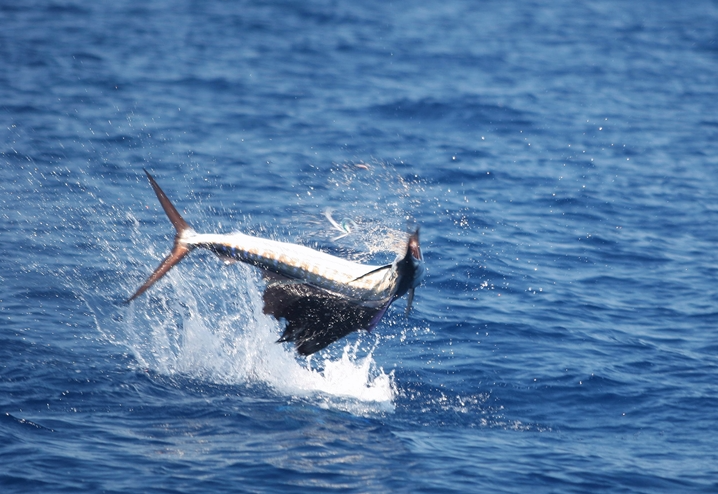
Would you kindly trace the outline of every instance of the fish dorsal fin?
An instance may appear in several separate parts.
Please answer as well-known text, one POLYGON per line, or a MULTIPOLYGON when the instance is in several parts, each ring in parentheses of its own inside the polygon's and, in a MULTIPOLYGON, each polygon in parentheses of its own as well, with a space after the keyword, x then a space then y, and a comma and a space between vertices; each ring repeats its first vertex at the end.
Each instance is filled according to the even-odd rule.
POLYGON ((273 316, 279 320, 284 319, 286 323, 282 336, 276 342, 293 342, 299 355, 311 355, 352 332, 360 330, 372 331, 391 303, 393 298, 388 298, 375 304, 367 304, 361 301, 312 286, 308 284, 278 281, 274 283, 268 283, 263 296, 264 304, 264 313, 273 316))

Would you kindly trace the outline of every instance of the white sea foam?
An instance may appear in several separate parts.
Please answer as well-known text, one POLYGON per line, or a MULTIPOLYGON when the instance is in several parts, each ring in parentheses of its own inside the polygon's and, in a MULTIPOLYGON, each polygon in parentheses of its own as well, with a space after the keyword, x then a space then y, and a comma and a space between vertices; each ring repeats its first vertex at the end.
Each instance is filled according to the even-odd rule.
POLYGON ((359 414, 374 411, 392 411, 395 392, 392 373, 386 373, 376 365, 371 352, 360 357, 356 344, 338 342, 333 345, 344 345, 341 357, 333 359, 316 355, 311 359, 299 357, 290 345, 275 343, 281 331, 280 322, 262 313, 261 282, 253 268, 238 264, 223 268, 214 258, 208 256, 193 263, 187 263, 175 269, 143 299, 138 299, 126 310, 125 324, 126 342, 142 367, 167 375, 183 375, 216 383, 231 384, 266 384, 279 394, 316 400, 319 406, 340 409, 359 414))

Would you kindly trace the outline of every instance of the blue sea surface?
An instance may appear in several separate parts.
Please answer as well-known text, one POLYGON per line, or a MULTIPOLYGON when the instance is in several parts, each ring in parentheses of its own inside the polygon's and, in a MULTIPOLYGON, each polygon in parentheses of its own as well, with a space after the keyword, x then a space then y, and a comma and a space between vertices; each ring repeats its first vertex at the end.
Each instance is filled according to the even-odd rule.
POLYGON ((718 3, 714 0, 670 1, 338 1, 30 0, 0 4, 0 492, 145 492, 149 493, 298 492, 718 492, 718 3), (283 324, 262 313, 262 279, 253 267, 226 264, 207 252, 194 252, 147 293, 128 306, 122 303, 168 253, 174 234, 141 169, 151 172, 197 232, 241 232, 305 245, 374 265, 393 260, 401 234, 418 225, 428 273, 406 318, 405 299, 397 301, 373 333, 352 334, 309 359, 297 356, 290 344, 276 344, 283 324), (343 239, 324 214, 353 226, 343 239))

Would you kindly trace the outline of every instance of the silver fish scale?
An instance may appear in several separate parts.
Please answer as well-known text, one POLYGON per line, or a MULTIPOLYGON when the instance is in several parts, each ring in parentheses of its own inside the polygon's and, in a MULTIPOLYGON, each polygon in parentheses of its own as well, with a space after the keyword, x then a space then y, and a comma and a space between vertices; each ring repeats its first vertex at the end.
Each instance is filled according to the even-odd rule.
POLYGON ((207 248, 221 255, 236 260, 250 263, 260 268, 328 290, 368 301, 384 300, 392 295, 396 284, 397 274, 395 268, 377 271, 381 266, 360 264, 299 245, 250 236, 241 233, 223 234, 199 234, 195 232, 185 232, 181 241, 190 247, 207 248))

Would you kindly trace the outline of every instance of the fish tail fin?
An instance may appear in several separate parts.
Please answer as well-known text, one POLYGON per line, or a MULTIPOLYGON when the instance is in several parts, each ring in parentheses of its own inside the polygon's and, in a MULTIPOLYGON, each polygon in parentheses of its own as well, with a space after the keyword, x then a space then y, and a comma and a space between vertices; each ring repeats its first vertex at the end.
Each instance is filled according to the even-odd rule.
POLYGON ((193 230, 179 213, 151 175, 145 170, 144 170, 164 210, 177 232, 175 237, 172 251, 161 263, 147 279, 143 285, 125 302, 128 303, 141 295, 166 274, 170 269, 181 261, 193 248, 187 245, 183 240, 183 233, 193 230))

